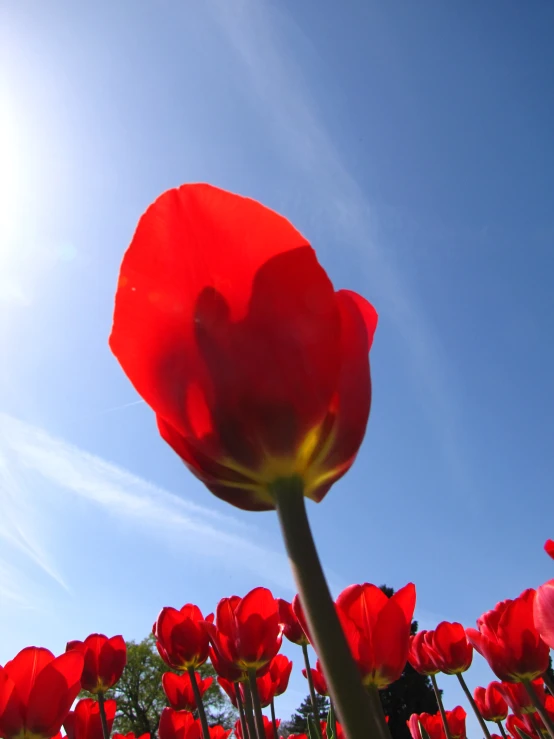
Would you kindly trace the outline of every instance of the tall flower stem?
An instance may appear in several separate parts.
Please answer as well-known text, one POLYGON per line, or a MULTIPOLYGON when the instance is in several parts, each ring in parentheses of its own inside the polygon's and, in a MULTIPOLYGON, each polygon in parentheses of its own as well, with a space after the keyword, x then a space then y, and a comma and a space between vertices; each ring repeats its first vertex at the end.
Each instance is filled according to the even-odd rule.
POLYGON ((303 643, 301 646, 303 654, 306 672, 306 676, 308 681, 310 697, 312 707, 314 724, 316 726, 318 737, 321 737, 321 731, 319 723, 319 713, 312 675, 307 645, 303 643))
POLYGON ((391 739, 391 735, 387 724, 378 689, 375 685, 369 685, 366 690, 369 697, 369 701, 373 714, 378 722, 379 739, 391 739))
POLYGON ((531 700, 543 722, 551 738, 554 739, 554 724, 545 708, 539 699, 534 689, 532 683, 528 680, 524 680, 523 684, 531 700))
POLYGON ((278 739, 277 725, 276 720, 274 702, 273 698, 270 705, 273 733, 274 739, 278 739))
POLYGON ((452 739, 446 716, 446 715, 439 688, 437 683, 436 676, 433 674, 430 676, 435 695, 441 716, 445 733, 447 739, 452 739))
POLYGON ((457 677, 464 692, 478 720, 486 739, 491 739, 491 735, 486 723, 481 715, 468 687, 464 679, 460 673, 457 673, 457 677))
POLYGON ((379 722, 370 709, 360 676, 337 616, 335 608, 316 549, 306 512, 301 478, 294 477, 276 481, 271 489, 289 559, 314 646, 320 660, 335 705, 348 739, 376 739, 379 735, 379 722))
POLYGON ((504 728, 502 721, 498 720, 496 723, 500 731, 501 735, 503 739, 508 739, 508 737, 504 728))
POLYGON ((244 687, 244 711, 247 725, 248 729, 248 733, 249 739, 256 739, 257 736, 256 725, 254 721, 253 711, 253 707, 250 688, 247 684, 243 683, 244 687))
MULTIPOLYGON (((241 694, 240 689, 238 682, 234 683, 235 696, 239 712, 240 722, 243 738, 244 739, 250 739, 247 725, 244 707, 241 694)), ((255 739, 254 737, 251 739, 255 739)))
POLYGON ((248 678, 254 710, 254 714, 256 722, 256 726, 258 739, 265 739, 265 731, 262 710, 257 687, 256 674, 256 669, 251 667, 248 671, 248 678))
POLYGON ((104 693, 100 691, 98 694, 98 698, 99 710, 101 722, 102 729, 103 739, 110 739, 110 730, 109 732, 107 721, 105 709, 105 702, 104 693))
POLYGON ((210 739, 210 735, 206 716, 202 699, 196 677, 195 669, 191 665, 187 670, 190 680, 202 730, 203 739, 210 739))

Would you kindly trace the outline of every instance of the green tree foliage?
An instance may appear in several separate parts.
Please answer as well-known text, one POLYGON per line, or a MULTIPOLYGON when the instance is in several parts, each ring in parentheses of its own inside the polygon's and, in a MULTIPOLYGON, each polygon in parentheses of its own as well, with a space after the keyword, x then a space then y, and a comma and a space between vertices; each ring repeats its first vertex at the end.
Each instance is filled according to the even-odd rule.
MULTIPOLYGON (((164 672, 171 671, 160 657, 156 649, 154 636, 150 636, 138 643, 131 641, 127 643, 127 664, 121 679, 114 689, 107 692, 106 697, 116 699, 118 707, 113 731, 121 733, 134 732, 137 737, 147 732, 154 738, 156 734, 162 709, 169 704, 162 687, 161 679, 164 672)), ((233 726, 237 714, 215 680, 215 673, 211 665, 205 664, 198 670, 203 677, 214 676, 214 682, 203 698, 209 725, 221 724, 226 728, 233 726)))
MULTIPOLYGON (((284 736, 288 736, 288 734, 298 734, 300 733, 307 734, 308 730, 308 718, 313 716, 312 706, 309 694, 284 726, 280 727, 280 733, 284 736)), ((329 699, 322 696, 316 695, 319 715, 319 721, 326 721, 329 708, 329 699)))
MULTIPOLYGON (((410 733, 406 723, 412 713, 419 713, 423 712, 436 713, 439 709, 433 689, 430 678, 419 674, 408 663, 399 680, 380 692, 381 701, 385 714, 389 716, 389 729, 393 739, 410 739, 410 733)), ((389 597, 394 593, 393 589, 383 585, 380 589, 389 597)), ((418 627, 417 621, 412 621, 411 634, 417 633, 418 627)))

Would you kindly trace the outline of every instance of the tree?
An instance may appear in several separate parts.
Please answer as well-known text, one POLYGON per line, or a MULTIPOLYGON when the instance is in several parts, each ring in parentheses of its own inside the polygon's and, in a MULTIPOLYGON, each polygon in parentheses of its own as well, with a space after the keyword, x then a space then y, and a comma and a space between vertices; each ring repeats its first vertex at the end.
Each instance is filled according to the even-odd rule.
MULTIPOLYGON (((157 653, 154 636, 150 635, 139 643, 131 641, 127 642, 127 663, 121 679, 115 688, 106 693, 106 697, 117 699, 117 711, 113 731, 121 733, 135 732, 136 737, 148 732, 154 739, 156 735, 162 709, 169 704, 162 687, 161 679, 164 672, 177 672, 166 665, 157 653)), ((203 677, 214 676, 214 682, 203 698, 209 725, 220 724, 230 729, 236 719, 236 713, 220 689, 215 679, 215 672, 211 665, 205 664, 200 667, 198 671, 203 677)))
MULTIPOLYGON (((282 728, 284 729, 279 733, 296 734, 300 733, 307 734, 308 728, 308 718, 313 716, 313 711, 310 696, 307 696, 288 722, 282 728)), ((316 699, 319 716, 319 721, 326 721, 329 708, 329 702, 328 698, 316 694, 316 699)))
MULTIPOLYGON (((428 712, 432 714, 438 712, 438 706, 430 678, 416 672, 408 662, 399 680, 379 692, 385 714, 389 716, 389 721, 388 725, 393 739, 410 739, 410 733, 406 723, 412 713, 428 712)), ((389 597, 395 593, 393 589, 383 585, 380 589, 389 597)), ((413 621, 411 627, 411 634, 417 633, 418 627, 417 621, 413 621)))

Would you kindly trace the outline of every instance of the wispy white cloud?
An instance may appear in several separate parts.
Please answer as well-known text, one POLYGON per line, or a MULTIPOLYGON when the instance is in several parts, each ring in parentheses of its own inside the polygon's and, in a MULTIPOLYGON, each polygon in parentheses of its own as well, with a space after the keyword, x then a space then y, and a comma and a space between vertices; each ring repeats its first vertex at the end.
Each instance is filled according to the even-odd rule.
POLYGON ((381 313, 391 318, 403 338, 413 365, 417 384, 426 394, 425 406, 435 427, 445 456, 458 480, 464 480, 466 466, 461 454, 455 419, 457 414, 455 398, 452 392, 453 373, 421 305, 406 279, 394 264, 390 249, 385 249, 375 235, 376 215, 363 191, 349 171, 319 113, 317 104, 303 80, 303 74, 283 42, 283 28, 299 48, 310 48, 310 42, 282 8, 250 0, 229 3, 224 0, 212 0, 209 5, 215 23, 219 25, 243 65, 246 75, 241 81, 241 89, 248 82, 267 123, 279 142, 280 157, 289 159, 299 177, 305 177, 302 187, 306 197, 305 210, 313 214, 314 222, 340 237, 342 244, 347 244, 356 251, 371 289, 371 296, 381 313))
MULTIPOLYGON (((77 499, 98 507, 117 520, 117 524, 137 529, 172 548, 176 546, 195 552, 200 551, 227 566, 240 566, 287 590, 293 587, 286 557, 260 543, 260 531, 233 517, 196 504, 159 487, 121 468, 51 435, 41 429, 0 413, 0 504, 1 508, 0 541, 24 554, 27 558, 62 587, 66 587, 62 574, 49 559, 46 547, 40 545, 39 524, 48 508, 48 501, 44 499, 44 489, 38 493, 26 485, 26 475, 37 474, 65 496, 64 506, 77 499)), ((0 569, 0 586, 17 601, 17 574, 4 562, 4 579, 0 569)))

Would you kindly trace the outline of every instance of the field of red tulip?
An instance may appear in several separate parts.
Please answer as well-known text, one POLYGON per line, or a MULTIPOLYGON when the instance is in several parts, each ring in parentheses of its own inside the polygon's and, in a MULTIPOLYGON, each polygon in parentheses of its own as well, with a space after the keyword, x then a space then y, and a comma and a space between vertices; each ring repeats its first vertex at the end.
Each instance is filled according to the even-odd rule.
MULTIPOLYGON (((233 730, 237 739, 280 739, 280 723, 275 717, 274 698, 286 692, 293 663, 280 653, 283 637, 300 647, 314 713, 309 725, 310 739, 390 739, 390 733, 378 693, 399 679, 407 663, 431 680, 440 712, 413 714, 407 723, 413 739, 466 739, 466 713, 463 707, 443 707, 437 675, 456 675, 486 739, 499 739, 488 724, 505 739, 554 739, 554 685, 547 671, 554 642, 554 579, 511 600, 503 601, 477 619, 477 629, 443 621, 433 630, 411 634, 417 587, 411 582, 389 597, 379 587, 366 583, 349 586, 333 601, 321 567, 305 510, 305 496, 318 503, 353 463, 363 440, 371 405, 369 353, 377 323, 377 312, 363 297, 345 290, 335 291, 309 243, 287 220, 254 201, 205 185, 186 185, 163 194, 143 215, 121 266, 110 346, 128 377, 155 414, 161 436, 214 495, 244 510, 276 510, 298 591, 292 603, 274 597, 268 589, 259 586, 243 597, 224 597, 206 617, 195 604, 162 608, 152 628, 159 654, 170 669, 161 680, 167 701, 158 729, 159 739, 225 739, 232 731, 209 725, 202 698, 212 683, 197 670, 210 659, 219 683, 240 716, 233 730), (474 648, 484 657, 498 680, 470 692, 463 675, 471 666, 474 648), (326 722, 319 722, 315 694, 331 698, 326 722), (309 664, 309 644, 318 657, 314 668, 309 664)), ((0 668, 0 738, 5 739, 53 739, 64 730, 68 739, 110 739, 118 707, 106 694, 120 680, 127 660, 124 637, 92 634, 83 641, 69 641, 65 653, 56 657, 47 649, 29 646, 0 668), (76 700, 83 690, 91 696, 76 700)), ((554 541, 547 541, 545 551, 554 559, 554 541)))

